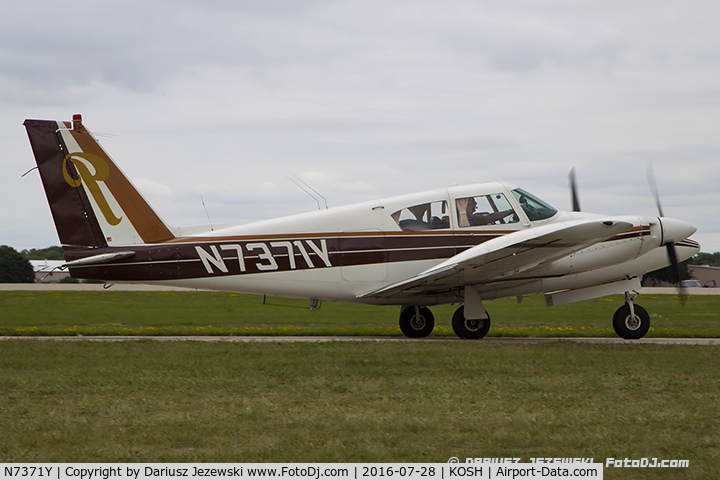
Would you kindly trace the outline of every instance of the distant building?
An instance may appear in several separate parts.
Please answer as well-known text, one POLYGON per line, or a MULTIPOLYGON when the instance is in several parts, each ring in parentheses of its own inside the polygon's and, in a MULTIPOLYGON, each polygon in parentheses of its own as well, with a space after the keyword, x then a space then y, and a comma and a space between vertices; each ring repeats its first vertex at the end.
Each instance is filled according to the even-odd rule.
POLYGON ((688 269, 693 279, 697 280, 705 287, 720 287, 720 267, 693 265, 688 265, 688 269))
POLYGON ((58 283, 60 280, 69 276, 68 270, 53 270, 66 262, 59 260, 30 260, 34 270, 36 282, 41 283, 58 283))

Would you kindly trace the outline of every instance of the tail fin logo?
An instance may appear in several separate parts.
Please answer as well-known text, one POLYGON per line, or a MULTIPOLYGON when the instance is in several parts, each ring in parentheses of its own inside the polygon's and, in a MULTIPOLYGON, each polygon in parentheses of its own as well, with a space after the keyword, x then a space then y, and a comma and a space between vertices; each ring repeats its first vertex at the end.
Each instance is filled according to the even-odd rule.
POLYGON ((110 176, 110 170, 105 160, 101 157, 94 154, 83 152, 78 152, 66 155, 63 161, 63 174, 66 182, 72 187, 77 188, 84 182, 102 213, 108 223, 112 226, 118 225, 121 221, 122 217, 118 218, 113 212, 104 194, 99 185, 99 182, 103 182, 110 176), (80 178, 75 179, 68 170, 68 160, 74 166, 80 178), (89 166, 93 167, 94 173, 91 172, 89 166))

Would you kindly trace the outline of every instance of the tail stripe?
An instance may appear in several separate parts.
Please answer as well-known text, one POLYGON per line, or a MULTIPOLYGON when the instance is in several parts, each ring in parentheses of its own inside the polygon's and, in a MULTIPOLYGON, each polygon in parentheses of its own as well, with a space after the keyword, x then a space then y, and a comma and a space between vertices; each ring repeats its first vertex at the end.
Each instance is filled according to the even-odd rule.
POLYGON ((100 248, 117 245, 146 244, 165 242, 175 238, 170 228, 160 218, 79 120, 74 119, 73 123, 37 120, 26 120, 25 124, 30 140, 61 242, 65 246, 78 246, 100 248))
MULTIPOLYGON (((84 246, 103 247, 107 246, 102 230, 92 210, 91 203, 83 189, 77 188, 69 188, 66 182, 62 180, 64 176, 62 172, 63 159, 67 150, 62 138, 58 133, 59 129, 68 128, 65 124, 59 122, 36 120, 26 120, 25 124, 52 214, 61 243, 70 246, 84 246)), ((75 179, 80 178, 72 163, 67 166, 68 174, 75 179)))
MULTIPOLYGON (((72 130, 66 130, 61 133, 69 142, 78 146, 76 152, 82 152, 84 156, 91 158, 91 162, 99 166, 100 170, 95 166, 95 174, 88 177, 84 184, 91 192, 96 189, 92 196, 96 201, 105 218, 111 226, 119 216, 112 213, 122 211, 127 217, 132 227, 137 233, 142 243, 156 243, 165 241, 175 238, 171 231, 152 209, 146 201, 88 131, 81 126, 72 130), (103 177, 103 181, 98 181, 103 177)), ((73 153, 73 158, 78 158, 78 154, 73 153)))

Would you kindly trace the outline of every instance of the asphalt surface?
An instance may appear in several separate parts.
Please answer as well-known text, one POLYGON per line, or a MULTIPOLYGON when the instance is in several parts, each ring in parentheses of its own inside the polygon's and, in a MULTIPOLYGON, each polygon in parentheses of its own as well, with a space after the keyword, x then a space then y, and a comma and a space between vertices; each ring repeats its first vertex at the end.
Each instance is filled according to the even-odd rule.
MULTIPOLYGON (((49 283, 17 284, 0 283, 0 291, 100 291, 104 290, 117 291, 201 291, 203 290, 178 287, 170 287, 158 285, 121 283, 113 284, 87 284, 83 283, 73 284, 49 283)), ((642 287, 639 292, 641 295, 646 294, 660 294, 677 295, 677 289, 673 287, 642 287)), ((694 295, 720 295, 720 288, 688 288, 686 293, 691 296, 694 295)))
POLYGON ((432 337, 424 339, 414 339, 394 337, 342 336, 0 336, 0 341, 17 339, 41 341, 92 342, 117 342, 140 341, 167 342, 178 341, 245 343, 327 343, 336 342, 353 343, 371 342, 394 343, 423 342, 468 342, 498 344, 540 344, 563 343, 590 344, 615 344, 638 345, 646 344, 661 345, 720 345, 720 338, 645 338, 637 340, 625 340, 620 338, 590 337, 562 337, 540 338, 508 337, 490 337, 480 340, 463 340, 453 337, 432 337))

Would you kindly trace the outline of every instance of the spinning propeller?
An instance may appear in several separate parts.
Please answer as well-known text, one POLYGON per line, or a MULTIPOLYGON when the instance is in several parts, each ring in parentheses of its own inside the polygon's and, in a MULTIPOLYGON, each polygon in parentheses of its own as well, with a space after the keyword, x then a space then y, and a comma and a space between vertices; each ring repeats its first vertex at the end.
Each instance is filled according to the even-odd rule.
MULTIPOLYGON (((670 265, 669 264, 672 283, 677 285, 679 295, 683 304, 684 304, 687 298, 687 291, 685 287, 680 286, 681 276, 680 262, 678 260, 674 239, 663 239, 670 265)), ((652 164, 648 164, 647 177, 657 205, 659 215, 658 220, 662 225, 662 218, 664 214, 661 204, 652 164)), ((571 192, 572 212, 581 212, 579 200, 575 169, 574 167, 570 170, 569 177, 569 183, 571 192)))
POLYGON ((577 192, 577 187, 575 169, 573 166, 569 174, 569 180, 571 192, 571 196, 573 212, 579 212, 581 211, 579 203, 579 200, 577 192))
MULTIPOLYGON (((687 292, 686 288, 680 285, 681 279, 681 273, 680 264, 678 260, 674 239, 667 239, 664 243, 670 263, 670 272, 672 282, 678 285, 678 292, 684 305, 687 297, 687 292)), ((657 205, 659 216, 658 220, 662 223, 662 217, 664 217, 664 213, 662 207, 652 164, 650 163, 647 169, 647 177, 657 205)))

